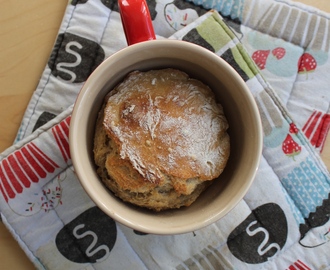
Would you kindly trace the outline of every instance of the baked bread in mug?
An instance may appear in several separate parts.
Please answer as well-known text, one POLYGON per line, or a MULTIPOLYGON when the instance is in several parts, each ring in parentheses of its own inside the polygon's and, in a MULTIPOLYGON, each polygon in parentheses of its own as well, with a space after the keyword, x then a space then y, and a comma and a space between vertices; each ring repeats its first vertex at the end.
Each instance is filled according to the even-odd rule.
POLYGON ((131 73, 109 93, 99 114, 96 126, 94 141, 94 159, 97 166, 97 172, 105 185, 117 196, 126 202, 158 211, 191 205, 204 190, 221 174, 225 167, 230 153, 230 140, 227 132, 228 124, 221 105, 216 102, 214 95, 210 88, 200 81, 189 77, 186 73, 172 68, 157 70, 152 70, 145 72, 135 71, 131 73))

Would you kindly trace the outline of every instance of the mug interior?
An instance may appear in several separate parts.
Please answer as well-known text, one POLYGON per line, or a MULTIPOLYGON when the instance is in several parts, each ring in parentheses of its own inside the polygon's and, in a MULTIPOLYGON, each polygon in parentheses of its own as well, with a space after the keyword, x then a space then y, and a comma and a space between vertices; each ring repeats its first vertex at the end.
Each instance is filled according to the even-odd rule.
POLYGON ((262 147, 262 138, 260 118, 258 110, 253 97, 242 79, 225 61, 211 52, 201 47, 184 41, 164 40, 156 40, 136 44, 128 47, 116 53, 106 60, 97 68, 86 82, 78 96, 72 116, 70 130, 70 147, 72 159, 77 175, 86 191, 94 202, 107 214, 116 220, 132 228, 146 233, 163 234, 172 234, 183 233, 199 229, 208 225, 219 219, 229 212, 243 197, 252 183, 259 164, 262 147), (110 191, 106 189, 97 176, 93 159, 93 141, 96 118, 104 100, 105 95, 119 83, 130 72, 136 70, 144 71, 154 69, 168 68, 169 67, 178 69, 188 73, 191 77, 201 80, 211 88, 215 94, 218 102, 223 106, 226 117, 229 123, 229 133, 231 141, 231 152, 226 168, 219 178, 190 206, 158 213, 128 204, 115 197, 110 191))

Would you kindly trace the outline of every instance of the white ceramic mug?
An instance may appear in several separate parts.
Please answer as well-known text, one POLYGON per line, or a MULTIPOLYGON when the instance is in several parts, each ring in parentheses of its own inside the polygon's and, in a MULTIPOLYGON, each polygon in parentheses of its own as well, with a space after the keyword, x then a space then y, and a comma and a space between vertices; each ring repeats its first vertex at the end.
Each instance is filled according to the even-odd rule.
POLYGON ((169 40, 151 40, 137 43, 115 53, 98 66, 91 75, 80 91, 73 110, 70 127, 70 148, 72 161, 77 175, 86 192, 100 209, 115 220, 138 231, 157 234, 173 234, 184 233, 202 228, 218 220, 228 213, 244 196, 253 182, 260 160, 262 149, 262 128, 258 109, 254 99, 244 81, 232 67, 221 58, 210 51, 197 45, 183 41, 169 40), (212 184, 191 206, 173 210, 169 210, 158 213, 129 204, 116 197, 103 185, 96 172, 96 166, 93 159, 93 141, 96 119, 106 94, 118 84, 130 72, 136 70, 144 71, 154 69, 168 68, 169 67, 179 69, 208 85, 213 91, 218 102, 222 104, 229 126, 228 132, 230 136, 231 144, 230 158, 224 171, 212 184))

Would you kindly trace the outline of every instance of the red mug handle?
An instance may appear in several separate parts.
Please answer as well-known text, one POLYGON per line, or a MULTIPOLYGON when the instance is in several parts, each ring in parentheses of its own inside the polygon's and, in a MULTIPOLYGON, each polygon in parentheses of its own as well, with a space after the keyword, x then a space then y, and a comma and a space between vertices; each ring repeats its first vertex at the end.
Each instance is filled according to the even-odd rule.
POLYGON ((145 0, 118 0, 119 9, 126 38, 128 45, 130 45, 144 41, 156 39, 149 10, 147 4, 145 0))

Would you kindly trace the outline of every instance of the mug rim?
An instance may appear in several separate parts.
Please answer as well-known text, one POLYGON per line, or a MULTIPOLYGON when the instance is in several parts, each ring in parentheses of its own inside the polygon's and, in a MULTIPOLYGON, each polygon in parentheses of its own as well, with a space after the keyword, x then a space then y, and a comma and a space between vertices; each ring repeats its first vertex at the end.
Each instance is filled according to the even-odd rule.
MULTIPOLYGON (((147 233, 160 234, 176 234, 190 232, 201 228, 211 224, 221 218, 234 208, 242 199, 251 186, 256 174, 261 159, 262 149, 262 127, 259 112, 253 96, 246 84, 237 72, 224 60, 210 51, 198 45, 189 42, 178 40, 151 40, 132 45, 120 50, 109 57, 96 68, 84 84, 79 93, 73 108, 70 125, 69 141, 72 163, 78 177, 79 181, 89 196, 94 202, 104 212, 115 220, 133 229, 147 233), (208 57, 217 58, 216 62, 229 72, 230 76, 245 90, 245 95, 250 105, 251 112, 255 118, 256 138, 255 160, 253 160, 249 171, 248 180, 240 189, 239 194, 235 194, 230 205, 226 205, 221 211, 217 211, 210 213, 207 219, 198 223, 194 224, 185 223, 185 226, 177 226, 174 223, 172 227, 162 226, 162 222, 158 222, 158 227, 146 224, 139 224, 133 220, 133 221, 126 215, 109 208, 102 199, 102 196, 107 196, 110 191, 102 184, 100 179, 98 179, 99 183, 90 183, 85 177, 97 177, 95 170, 93 172, 87 171, 90 168, 79 168, 83 157, 87 152, 82 153, 80 149, 79 140, 77 142, 77 135, 80 131, 80 123, 86 123, 87 121, 82 113, 86 108, 81 105, 93 103, 89 101, 96 95, 92 92, 96 83, 98 92, 101 89, 103 80, 101 76, 105 76, 113 64, 129 53, 133 53, 139 50, 151 50, 156 46, 160 47, 165 46, 171 48, 183 47, 193 51, 204 54, 208 57)), ((121 207, 122 201, 112 196, 111 202, 113 203, 113 207, 121 207)), ((129 210, 133 206, 119 208, 123 211, 129 210)), ((89 156, 89 163, 93 162, 90 158, 89 156)), ((155 218, 160 215, 155 213, 155 218)))

